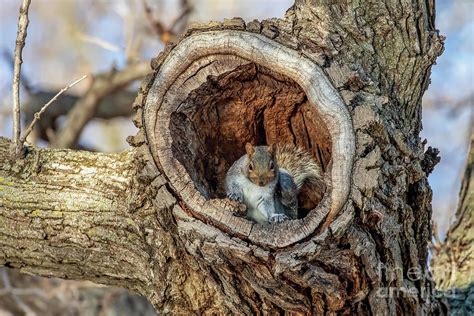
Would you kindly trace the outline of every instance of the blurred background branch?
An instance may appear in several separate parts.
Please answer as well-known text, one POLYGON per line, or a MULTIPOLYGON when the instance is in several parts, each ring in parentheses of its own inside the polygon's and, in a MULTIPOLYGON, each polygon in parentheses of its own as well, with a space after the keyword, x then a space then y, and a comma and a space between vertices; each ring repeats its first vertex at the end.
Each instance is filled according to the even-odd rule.
POLYGON ((143 0, 143 3, 145 16, 149 23, 151 28, 164 44, 168 43, 175 40, 177 35, 181 34, 185 29, 187 25, 189 14, 191 13, 192 9, 187 0, 180 0, 180 13, 174 19, 170 24, 169 27, 165 27, 162 21, 156 18, 152 8, 147 4, 147 0, 143 0))
POLYGON ((61 95, 69 89, 77 84, 81 81, 88 77, 85 74, 84 76, 77 80, 72 83, 61 90, 56 94, 36 112, 34 114, 30 124, 28 127, 21 136, 20 141, 22 143, 24 143, 29 134, 30 134, 35 126, 35 125, 40 119, 42 114, 48 109, 50 105, 56 101, 61 95))
MULTIPOLYGON (((177 7, 171 10, 176 11, 173 15, 168 12, 157 12, 166 4, 160 1, 149 4, 145 1, 125 1, 112 5, 112 9, 122 20, 124 27, 124 34, 125 46, 118 45, 107 39, 94 35, 80 27, 71 31, 72 38, 78 41, 74 44, 83 43, 90 44, 112 53, 124 55, 125 66, 117 67, 114 62, 110 70, 100 72, 90 75, 88 90, 81 93, 65 93, 56 101, 56 105, 47 109, 38 123, 32 136, 27 139, 35 145, 38 141, 51 147, 85 148, 78 142, 85 126, 94 119, 110 120, 119 117, 129 117, 133 114, 131 106, 136 95, 135 87, 137 82, 141 81, 150 70, 149 63, 149 58, 143 58, 143 40, 146 36, 148 45, 162 47, 177 37, 185 30, 192 7, 187 0, 179 0, 177 7)), ((48 89, 32 84, 28 76, 23 73, 21 82, 24 91, 27 95, 27 100, 22 107, 24 124, 34 120, 34 114, 40 111, 41 107, 57 94, 59 90, 48 89)), ((14 59, 9 50, 3 49, 3 57, 13 70, 14 59)), ((106 8, 106 3, 99 3, 95 9, 100 12, 106 8)), ((2 117, 6 117, 12 113, 7 110, 1 110, 2 117)), ((78 3, 71 2, 68 9, 78 3)), ((86 148, 95 149, 86 145, 86 148)))
MULTIPOLYGON (((52 147, 63 148, 71 148, 75 146, 82 131, 85 125, 93 118, 102 99, 125 87, 135 80, 141 79, 152 70, 148 61, 128 65, 119 71, 113 69, 106 73, 99 74, 94 76, 91 84, 86 93, 80 98, 77 101, 68 113, 64 127, 55 134, 50 144, 52 147)), ((131 103, 128 107, 131 108, 131 103)))

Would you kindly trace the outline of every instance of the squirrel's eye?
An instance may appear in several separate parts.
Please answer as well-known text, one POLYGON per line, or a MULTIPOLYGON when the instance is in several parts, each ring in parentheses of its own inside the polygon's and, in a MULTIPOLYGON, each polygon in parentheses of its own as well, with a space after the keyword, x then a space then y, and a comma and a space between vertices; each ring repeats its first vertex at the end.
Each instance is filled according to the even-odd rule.
POLYGON ((249 171, 253 171, 254 168, 252 163, 250 163, 248 169, 249 167, 249 171))
POLYGON ((272 171, 274 168, 274 164, 272 160, 270 163, 270 166, 269 166, 272 171))

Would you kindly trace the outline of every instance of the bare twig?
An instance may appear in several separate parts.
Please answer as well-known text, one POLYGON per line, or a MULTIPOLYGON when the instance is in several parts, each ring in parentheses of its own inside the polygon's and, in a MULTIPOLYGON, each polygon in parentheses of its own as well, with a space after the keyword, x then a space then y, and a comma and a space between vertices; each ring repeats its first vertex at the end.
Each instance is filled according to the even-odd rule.
MULTIPOLYGON (((58 118, 67 115, 71 111, 75 104, 82 97, 71 94, 70 90, 61 95, 55 103, 54 106, 50 106, 41 116, 41 120, 37 123, 33 132, 38 131, 38 137, 49 142, 53 142, 49 135, 54 135, 59 125, 56 124, 58 118)), ((117 117, 128 117, 135 113, 131 106, 136 96, 136 91, 122 89, 106 96, 101 100, 98 106, 93 118, 110 119, 117 117)), ((22 105, 22 112, 25 116, 23 121, 30 122, 34 119, 34 114, 39 111, 43 105, 56 95, 59 89, 50 91, 46 90, 36 89, 37 91, 31 94, 26 102, 22 105)), ((11 108, 10 111, 3 115, 11 115, 11 108)), ((0 109, 0 115, 2 114, 0 109)))
POLYGON ((73 108, 68 114, 65 125, 56 135, 52 143, 50 143, 51 147, 69 148, 74 146, 82 131, 87 122, 94 117, 97 109, 102 99, 107 96, 126 86, 135 80, 142 78, 152 70, 148 62, 141 62, 127 66, 122 70, 118 71, 114 69, 108 73, 103 74, 94 77, 91 86, 84 96, 79 99, 75 104, 73 108))
POLYGON ((16 155, 20 154, 22 148, 22 144, 20 141, 21 130, 20 115, 20 76, 22 60, 22 52, 27 34, 27 29, 29 21, 28 18, 28 11, 30 3, 30 0, 23 0, 20 9, 16 42, 14 58, 14 71, 12 88, 13 90, 13 135, 15 146, 15 151, 16 155))
POLYGON ((142 0, 145 13, 145 17, 149 22, 151 26, 153 31, 161 38, 165 32, 165 28, 162 23, 154 18, 151 7, 148 4, 146 0, 142 0))
POLYGON ((34 115, 34 117, 28 128, 25 132, 20 138, 20 142, 22 146, 28 136, 32 131, 36 123, 40 118, 40 117, 43 113, 51 104, 57 100, 57 98, 70 88, 77 84, 81 81, 88 77, 85 74, 84 76, 77 80, 72 83, 61 90, 48 102, 37 112, 34 115))
POLYGON ((169 28, 170 30, 176 32, 174 33, 178 33, 182 31, 181 29, 179 32, 176 29, 177 25, 181 22, 183 22, 183 26, 187 24, 186 18, 187 19, 193 8, 189 5, 188 0, 181 0, 181 11, 180 15, 176 18, 174 20, 171 24, 169 28))

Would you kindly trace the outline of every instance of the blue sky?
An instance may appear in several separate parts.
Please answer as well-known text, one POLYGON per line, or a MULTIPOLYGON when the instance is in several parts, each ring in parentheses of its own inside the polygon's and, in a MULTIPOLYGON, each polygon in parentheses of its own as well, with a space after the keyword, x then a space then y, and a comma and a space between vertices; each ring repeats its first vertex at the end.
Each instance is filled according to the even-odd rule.
POLYGON ((434 217, 440 225, 441 232, 445 231, 456 206, 461 179, 465 166, 470 132, 473 122, 473 106, 472 102, 460 110, 453 110, 453 104, 474 93, 474 41, 473 37, 474 29, 474 2, 470 0, 444 1, 437 1, 437 14, 436 26, 446 38, 444 54, 438 58, 437 63, 432 70, 431 83, 424 97, 422 138, 426 138, 429 145, 440 149, 441 161, 430 176, 429 180, 434 192, 433 197, 434 217))

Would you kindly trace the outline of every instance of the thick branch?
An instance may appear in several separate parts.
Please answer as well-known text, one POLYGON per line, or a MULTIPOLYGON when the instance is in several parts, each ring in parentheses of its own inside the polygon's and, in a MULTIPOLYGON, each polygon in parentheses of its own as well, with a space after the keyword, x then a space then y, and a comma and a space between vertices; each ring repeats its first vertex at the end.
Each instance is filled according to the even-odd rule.
POLYGON ((117 154, 102 154, 64 150, 53 150, 31 149, 24 160, 11 161, 7 158, 10 141, 0 137, 0 230, 0 264, 38 275, 91 280, 100 283, 136 288, 147 281, 146 263, 148 255, 144 249, 143 234, 136 220, 127 210, 130 193, 131 174, 133 170, 133 152, 117 154))

